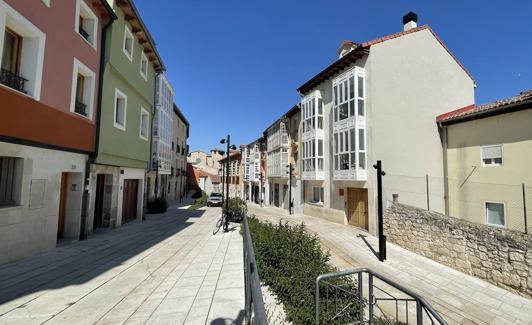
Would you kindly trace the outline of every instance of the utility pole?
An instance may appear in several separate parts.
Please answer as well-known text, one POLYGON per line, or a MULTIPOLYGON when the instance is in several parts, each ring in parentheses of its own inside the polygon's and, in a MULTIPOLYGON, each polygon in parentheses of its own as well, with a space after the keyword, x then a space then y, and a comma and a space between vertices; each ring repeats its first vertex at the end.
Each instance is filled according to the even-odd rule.
POLYGON ((292 165, 290 162, 287 166, 289 169, 288 174, 289 172, 289 213, 290 215, 293 214, 293 210, 292 191, 292 165))
POLYGON ((155 167, 156 171, 155 188, 154 192, 155 195, 155 199, 159 198, 158 197, 158 186, 159 182, 158 179, 159 165, 159 161, 158 159, 153 162, 157 165, 155 167))
POLYGON ((377 160, 377 163, 373 166, 377 171, 377 183, 378 219, 379 244, 379 259, 382 263, 386 258, 386 237, 383 232, 383 208, 382 185, 382 176, 385 176, 385 172, 382 169, 382 164, 380 160, 377 160))

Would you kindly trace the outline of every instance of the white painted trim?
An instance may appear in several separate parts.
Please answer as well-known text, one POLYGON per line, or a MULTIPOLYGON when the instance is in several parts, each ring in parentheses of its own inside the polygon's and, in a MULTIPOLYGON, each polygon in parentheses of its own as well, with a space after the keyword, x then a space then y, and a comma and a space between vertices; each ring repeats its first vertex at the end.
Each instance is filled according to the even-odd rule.
POLYGON ((150 130, 150 125, 149 120, 150 122, 150 116, 149 112, 145 108, 141 106, 139 132, 139 137, 144 140, 148 141, 149 134, 150 130), (142 118, 143 114, 146 114, 148 118, 147 128, 146 137, 142 136, 142 118))
POLYGON ((147 81, 147 77, 149 69, 148 70, 149 62, 149 61, 147 57, 144 52, 143 50, 141 53, 141 58, 139 67, 139 71, 142 78, 146 81, 147 81), (146 73, 143 73, 142 68, 142 63, 144 59, 146 62, 146 73))
POLYGON ((500 228, 506 228, 507 226, 507 215, 506 206, 504 202, 494 201, 484 201, 483 204, 484 204, 485 218, 486 225, 487 225, 500 228), (504 221, 504 225, 502 225, 492 224, 488 222, 488 214, 487 205, 488 203, 501 204, 503 205, 504 221))
POLYGON ((24 48, 30 44, 23 43, 22 61, 29 65, 34 64, 33 68, 28 72, 21 71, 21 76, 33 82, 30 93, 26 94, 32 97, 36 100, 40 100, 42 81, 42 75, 43 69, 46 38, 46 34, 43 32, 30 21, 3 1, 0 1, 0 59, 3 53, 4 38, 7 16, 12 20, 16 22, 16 26, 10 26, 10 28, 25 38, 37 39, 37 45, 36 49, 29 49, 28 54, 37 56, 30 59, 24 55, 24 48))
POLYGON ((134 46, 135 42, 135 38, 130 29, 126 24, 124 29, 124 33, 123 44, 122 49, 125 56, 132 62, 133 60, 134 46), (126 37, 129 36, 132 38, 131 49, 131 53, 128 53, 125 48, 126 42, 126 37))
POLYGON ((481 166, 484 167, 498 167, 503 165, 504 163, 504 148, 503 144, 493 144, 491 145, 481 145, 480 148, 480 156, 481 166), (495 146, 500 146, 501 150, 501 158, 502 162, 499 164, 486 164, 484 163, 483 152, 483 148, 486 147, 497 147, 495 146))
POLYGON ((74 18, 75 20, 75 25, 74 29, 77 34, 86 42, 97 51, 98 38, 97 40, 98 30, 98 18, 90 8, 85 2, 84 0, 76 0, 76 10, 74 18), (94 21, 93 28, 91 35, 93 39, 93 43, 83 37, 79 32, 79 17, 81 14, 81 9, 87 13, 90 19, 94 21))
POLYGON ((91 69, 86 66, 76 58, 74 56, 73 63, 72 81, 71 88, 71 97, 70 112, 92 120, 94 103, 95 91, 95 85, 96 75, 91 69), (88 110, 87 116, 75 112, 76 87, 77 85, 77 75, 78 73, 86 77, 91 78, 90 83, 90 94, 89 103, 87 104, 88 110))
POLYGON ((114 105, 113 123, 114 127, 124 131, 126 131, 127 117, 127 96, 121 91, 117 88, 115 88, 115 93, 113 105, 114 105), (124 106, 124 124, 123 126, 117 123, 116 122, 116 111, 117 105, 116 105, 118 97, 125 99, 124 106))
POLYGON ((50 1, 52 0, 42 0, 42 1, 44 4, 45 5, 49 8, 50 8, 50 4, 51 6, 50 1))

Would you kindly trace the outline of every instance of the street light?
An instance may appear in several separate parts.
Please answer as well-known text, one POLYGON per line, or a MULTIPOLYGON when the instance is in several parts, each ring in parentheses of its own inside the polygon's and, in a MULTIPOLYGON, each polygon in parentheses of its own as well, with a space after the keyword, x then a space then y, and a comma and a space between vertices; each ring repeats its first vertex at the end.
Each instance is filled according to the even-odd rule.
POLYGON ((229 167, 230 151, 231 149, 236 150, 236 146, 230 144, 230 135, 228 134, 226 139, 221 139, 220 142, 222 144, 227 144, 227 148, 226 155, 227 159, 225 173, 225 182, 226 188, 225 205, 226 211, 228 210, 229 190, 229 167))

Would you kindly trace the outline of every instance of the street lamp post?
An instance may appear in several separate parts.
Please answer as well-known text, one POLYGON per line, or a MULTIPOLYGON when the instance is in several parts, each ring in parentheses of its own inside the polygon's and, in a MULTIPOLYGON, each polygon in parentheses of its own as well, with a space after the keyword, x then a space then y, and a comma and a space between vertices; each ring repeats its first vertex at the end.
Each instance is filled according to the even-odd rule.
POLYGON ((227 158, 226 165, 225 182, 226 190, 225 205, 226 211, 228 210, 229 192, 229 167, 230 151, 231 149, 236 150, 236 146, 230 144, 230 135, 228 134, 226 139, 221 139, 220 142, 222 144, 226 143, 227 145, 226 160, 227 158))
POLYGON ((158 182, 159 165, 159 161, 158 159, 154 161, 156 173, 155 184, 155 188, 154 192, 156 200, 158 197, 158 186, 159 180, 158 182))

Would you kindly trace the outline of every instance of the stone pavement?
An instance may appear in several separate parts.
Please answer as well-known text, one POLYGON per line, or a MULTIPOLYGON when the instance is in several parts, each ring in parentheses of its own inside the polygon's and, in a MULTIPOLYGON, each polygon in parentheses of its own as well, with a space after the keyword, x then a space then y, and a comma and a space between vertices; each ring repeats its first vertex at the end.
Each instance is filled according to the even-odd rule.
POLYGON ((191 211, 174 203, 164 215, 148 215, 147 220, 132 222, 116 229, 100 231, 85 241, 59 247, 49 252, 33 256, 14 263, 0 265, 0 324, 190 324, 243 324, 244 293, 243 250, 242 238, 237 227, 226 233, 222 231, 212 235, 214 225, 221 212, 218 207, 191 211))
POLYGON ((387 260, 383 263, 379 262, 374 254, 359 236, 363 234, 371 246, 378 250, 377 238, 358 228, 334 223, 321 219, 303 215, 288 215, 287 211, 279 208, 266 207, 262 208, 254 204, 248 204, 249 215, 255 214, 258 218, 276 223, 281 219, 296 224, 304 223, 307 229, 319 236, 323 246, 331 252, 331 262, 341 269, 348 269, 358 267, 366 267, 374 270, 410 289, 428 300, 437 311, 451 324, 532 324, 532 300, 522 297, 474 277, 460 272, 390 243, 387 246, 387 260))

